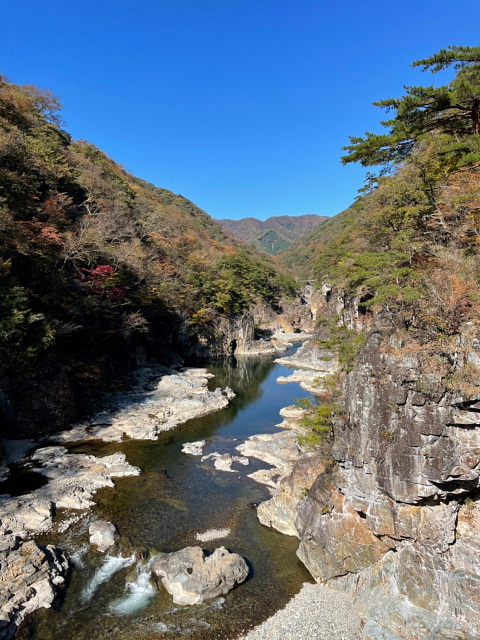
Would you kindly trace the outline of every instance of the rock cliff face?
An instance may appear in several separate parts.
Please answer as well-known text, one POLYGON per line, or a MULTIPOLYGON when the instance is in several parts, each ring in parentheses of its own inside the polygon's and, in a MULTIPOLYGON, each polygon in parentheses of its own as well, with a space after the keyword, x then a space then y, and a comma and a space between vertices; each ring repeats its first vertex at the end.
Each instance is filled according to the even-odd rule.
MULTIPOLYGON (((328 581, 330 585, 351 593, 365 621, 362 637, 366 640, 474 640, 480 637, 480 342, 476 326, 469 322, 442 344, 414 339, 407 331, 394 328, 388 320, 363 310, 360 301, 327 286, 315 299, 315 314, 341 322, 350 329, 362 329, 368 338, 350 372, 344 375, 344 415, 334 423, 330 460, 315 456, 300 460, 289 476, 282 479, 273 497, 258 508, 261 522, 300 539, 299 557, 317 580, 328 581)), ((291 366, 318 369, 322 357, 315 340, 300 349, 291 361, 291 366)), ((331 369, 339 366, 334 358, 328 363, 331 369)))
POLYGON ((346 420, 335 427, 332 455, 334 464, 318 476, 305 499, 300 502, 295 524, 301 541, 298 554, 314 577, 352 592, 365 619, 364 638, 375 640, 475 639, 480 637, 480 508, 478 504, 480 465, 480 395, 475 387, 480 378, 478 337, 468 325, 456 339, 456 346, 447 354, 435 354, 388 329, 372 331, 355 367, 347 376, 345 398, 346 420))
POLYGON ((254 305, 244 314, 229 317, 219 316, 214 323, 206 324, 202 326, 192 324, 188 319, 183 322, 178 331, 179 351, 189 357, 215 357, 234 354, 239 355, 269 353, 275 353, 275 346, 270 339, 276 333, 296 333, 313 331, 314 325, 311 297, 307 296, 294 299, 284 299, 276 308, 260 302, 254 305))

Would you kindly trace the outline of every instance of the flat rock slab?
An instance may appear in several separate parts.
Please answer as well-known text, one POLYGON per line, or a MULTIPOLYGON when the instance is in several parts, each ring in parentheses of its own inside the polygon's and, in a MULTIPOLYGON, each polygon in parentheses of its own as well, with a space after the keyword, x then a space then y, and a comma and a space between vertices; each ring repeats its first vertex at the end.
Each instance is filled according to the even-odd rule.
POLYGON ((293 405, 289 405, 289 406, 282 408, 279 413, 284 418, 289 419, 295 421, 299 420, 305 415, 306 411, 300 407, 293 405))
POLYGON ((243 456, 256 458, 274 466, 281 471, 283 475, 291 471, 293 464, 297 461, 301 454, 296 435, 294 431, 283 431, 272 434, 261 434, 252 436, 236 448, 243 456))
POLYGON ((334 373, 338 368, 338 360, 332 351, 327 349, 322 349, 311 341, 308 341, 298 349, 296 353, 291 356, 287 356, 276 359, 275 361, 286 366, 304 369, 309 369, 318 372, 323 372, 326 374, 334 373))
POLYGON ((322 378, 326 377, 330 373, 316 370, 295 370, 290 376, 279 376, 276 381, 281 384, 290 383, 299 383, 302 388, 307 391, 314 394, 320 394, 324 389, 322 382, 322 378))
POLYGON ((205 557, 205 552, 200 546, 188 547, 177 552, 157 554, 152 565, 152 575, 157 585, 161 583, 172 596, 174 603, 184 605, 194 605, 203 603, 206 599, 218 597, 226 594, 238 584, 242 583, 248 575, 248 567, 244 559, 237 554, 228 552, 224 547, 217 548, 212 555, 205 557))
POLYGON ((213 459, 214 461, 214 466, 217 470, 235 473, 239 472, 232 468, 232 463, 238 463, 248 467, 249 463, 249 459, 243 456, 232 456, 227 453, 222 454, 215 452, 204 456, 200 459, 203 461, 213 459))
POLYGON ((127 437, 133 439, 155 440, 161 432, 169 430, 190 419, 203 416, 226 407, 235 394, 230 388, 222 389, 218 388, 214 391, 208 390, 208 382, 212 375, 203 368, 185 368, 180 372, 160 367, 140 369, 137 373, 138 383, 129 393, 113 394, 105 399, 110 406, 109 411, 103 411, 90 419, 73 425, 70 430, 55 434, 51 440, 57 442, 70 442, 88 439, 99 439, 105 441, 120 442, 127 437))

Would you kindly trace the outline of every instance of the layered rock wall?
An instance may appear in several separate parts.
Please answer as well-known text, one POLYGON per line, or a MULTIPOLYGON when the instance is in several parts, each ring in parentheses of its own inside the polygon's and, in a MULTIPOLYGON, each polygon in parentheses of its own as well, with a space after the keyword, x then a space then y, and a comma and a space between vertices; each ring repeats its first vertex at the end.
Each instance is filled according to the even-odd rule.
POLYGON ((231 316, 218 316, 203 324, 197 324, 188 319, 184 320, 178 330, 178 351, 189 357, 197 357, 201 358, 231 355, 249 355, 275 352, 276 348, 271 339, 274 334, 289 333, 312 332, 314 328, 312 305, 309 295, 291 299, 282 300, 277 306, 258 302, 252 305, 249 310, 242 314, 231 316))
POLYGON ((331 582, 352 592, 365 619, 364 638, 375 640, 406 638, 412 640, 469 639, 480 638, 480 528, 478 498, 480 467, 480 395, 474 391, 477 381, 466 379, 475 372, 472 363, 478 363, 478 340, 469 327, 457 340, 457 346, 444 357, 400 339, 395 331, 372 331, 353 372, 348 373, 345 391, 346 420, 335 426, 331 468, 317 477, 306 499, 301 502, 295 524, 301 541, 299 556, 315 578, 331 582))

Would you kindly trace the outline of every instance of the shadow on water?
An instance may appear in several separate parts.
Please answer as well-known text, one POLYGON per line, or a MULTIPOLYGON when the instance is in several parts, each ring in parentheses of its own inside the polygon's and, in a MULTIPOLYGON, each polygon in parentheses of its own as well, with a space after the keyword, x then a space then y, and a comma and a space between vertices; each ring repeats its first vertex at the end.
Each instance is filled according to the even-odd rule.
POLYGON ((21 464, 13 464, 9 466, 10 472, 8 478, 0 484, 0 493, 4 494, 8 494, 12 496, 18 496, 27 494, 40 488, 48 483, 48 479, 36 472, 26 468, 21 464))
POLYGON ((205 455, 214 451, 238 454, 234 448, 252 434, 276 432, 281 408, 306 395, 297 384, 278 385, 275 378, 288 374, 288 369, 274 363, 271 357, 232 358, 207 366, 214 375, 210 388, 230 386, 237 394, 227 408, 204 417, 191 420, 172 431, 161 434, 157 441, 128 441, 121 443, 79 443, 69 448, 72 452, 105 455, 122 450, 132 464, 139 466, 143 472, 140 476, 116 479, 116 489, 103 489, 97 493, 93 517, 115 522, 122 538, 132 546, 123 555, 127 558, 134 549, 148 549, 151 554, 161 551, 172 551, 199 543, 194 535, 212 528, 231 530, 227 538, 201 544, 209 552, 222 545, 244 556, 251 570, 249 580, 222 599, 216 599, 195 607, 175 607, 166 591, 153 592, 144 571, 125 565, 126 559, 106 560, 88 546, 86 525, 74 527, 62 540, 49 538, 78 557, 72 574, 71 583, 63 603, 47 611, 37 612, 17 636, 23 640, 84 640, 110 638, 135 640, 159 638, 226 639, 236 635, 264 619, 283 606, 309 576, 295 555, 298 540, 261 526, 257 519, 255 505, 269 497, 267 488, 252 481, 246 475, 266 465, 252 460, 248 467, 236 465, 237 474, 215 470, 212 461, 181 453, 184 442, 206 439, 205 455), (89 583, 95 587, 87 607, 81 597, 89 583))

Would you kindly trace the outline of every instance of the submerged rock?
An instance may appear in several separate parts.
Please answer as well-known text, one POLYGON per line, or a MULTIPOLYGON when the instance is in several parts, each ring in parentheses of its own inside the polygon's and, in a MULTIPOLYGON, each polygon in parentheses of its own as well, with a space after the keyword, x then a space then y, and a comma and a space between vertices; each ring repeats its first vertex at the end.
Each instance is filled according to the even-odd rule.
POLYGON ((216 539, 224 538, 230 535, 231 530, 228 527, 223 529, 210 529, 202 533, 195 534, 196 539, 202 542, 210 541, 216 539))
POLYGON ((244 559, 237 554, 228 552, 224 547, 217 548, 212 555, 205 557, 204 550, 198 547, 187 547, 177 552, 157 554, 152 565, 152 574, 157 586, 160 582, 172 596, 174 603, 184 605, 194 605, 203 603, 206 599, 213 598, 226 594, 238 584, 242 583, 248 575, 248 567, 244 559))
POLYGON ((232 456, 227 453, 222 454, 215 452, 202 457, 201 460, 204 461, 210 459, 214 459, 214 466, 217 470, 230 472, 237 473, 236 469, 232 469, 232 464, 236 462, 245 466, 249 466, 249 459, 243 456, 232 456))

